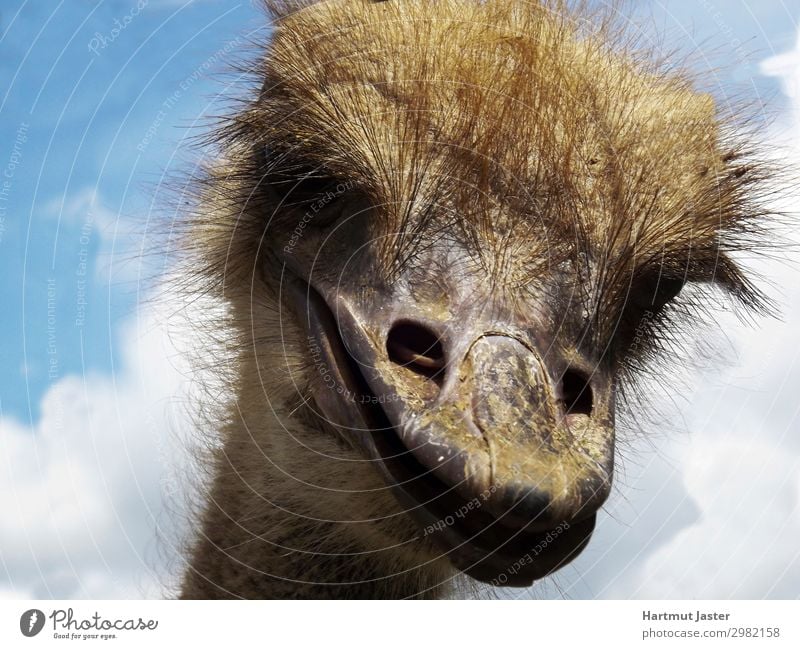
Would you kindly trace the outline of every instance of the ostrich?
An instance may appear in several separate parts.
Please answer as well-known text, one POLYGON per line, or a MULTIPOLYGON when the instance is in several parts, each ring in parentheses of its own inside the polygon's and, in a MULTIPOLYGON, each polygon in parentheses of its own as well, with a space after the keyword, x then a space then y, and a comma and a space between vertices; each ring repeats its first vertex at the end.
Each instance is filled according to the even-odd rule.
POLYGON ((637 408, 629 392, 650 369, 657 370, 707 309, 708 291, 721 291, 754 310, 765 302, 735 258, 737 250, 751 250, 767 211, 761 207, 768 173, 736 129, 686 74, 669 69, 634 50, 611 18, 565 1, 451 0, 268 2, 275 31, 256 67, 257 89, 213 133, 220 154, 199 177, 181 241, 189 254, 185 285, 223 296, 230 362, 222 364, 230 403, 218 422, 219 443, 207 452, 197 524, 181 586, 183 598, 381 598, 442 597, 469 583, 524 587, 567 564, 586 547, 613 480, 616 407, 637 408))

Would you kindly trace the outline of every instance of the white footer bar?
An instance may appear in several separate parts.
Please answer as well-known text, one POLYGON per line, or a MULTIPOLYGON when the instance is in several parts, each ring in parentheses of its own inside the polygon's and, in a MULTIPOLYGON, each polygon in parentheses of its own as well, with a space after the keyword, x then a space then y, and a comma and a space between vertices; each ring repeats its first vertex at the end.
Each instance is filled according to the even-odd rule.
POLYGON ((356 602, 326 601, 300 602, 275 601, 227 602, 133 601, 0 601, 0 647, 91 646, 167 648, 183 647, 229 649, 244 647, 379 647, 383 649, 444 646, 516 649, 551 647, 615 647, 669 646, 702 647, 800 647, 800 601, 529 601, 356 602))

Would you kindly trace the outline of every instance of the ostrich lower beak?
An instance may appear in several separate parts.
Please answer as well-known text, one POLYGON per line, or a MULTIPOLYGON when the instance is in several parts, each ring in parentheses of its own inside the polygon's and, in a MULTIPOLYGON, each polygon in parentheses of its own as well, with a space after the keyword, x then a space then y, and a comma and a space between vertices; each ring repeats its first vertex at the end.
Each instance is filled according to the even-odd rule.
POLYGON ((613 398, 609 387, 564 363, 546 362, 529 339, 514 329, 503 331, 496 327, 453 327, 444 335, 432 334, 433 328, 407 321, 375 327, 368 316, 358 315, 344 296, 338 295, 326 299, 306 283, 295 281, 291 299, 306 327, 315 364, 327 377, 313 395, 326 420, 374 463, 403 506, 420 527, 420 536, 430 537, 458 569, 479 580, 499 585, 525 586, 565 565, 579 554, 588 542, 595 524, 595 514, 609 493, 613 468, 613 398))

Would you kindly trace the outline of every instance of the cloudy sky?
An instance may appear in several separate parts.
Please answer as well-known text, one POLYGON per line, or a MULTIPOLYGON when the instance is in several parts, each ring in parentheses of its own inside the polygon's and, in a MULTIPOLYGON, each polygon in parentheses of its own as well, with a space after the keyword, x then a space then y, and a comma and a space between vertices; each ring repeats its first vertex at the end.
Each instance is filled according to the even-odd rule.
MULTIPOLYGON (((0 597, 158 597, 181 562, 171 545, 176 533, 172 509, 180 499, 180 438, 187 433, 183 411, 187 381, 180 341, 166 333, 170 313, 152 305, 149 279, 170 260, 152 255, 146 233, 160 181, 188 160, 184 143, 238 91, 234 80, 222 74, 227 59, 264 34, 262 15, 248 3, 179 0, 42 2, 5 0, 0 11, 0 273, 5 306, 0 313, 0 512, 0 597)), ((755 598, 800 596, 800 399, 800 285, 797 266, 780 259, 753 262, 782 306, 782 318, 749 326, 722 312, 712 337, 719 362, 679 377, 680 390, 656 399, 654 428, 622 439, 618 485, 588 549, 575 563, 530 591, 514 591, 510 596, 645 598, 717 597, 755 598)), ((800 10, 786 2, 674 2, 639 1, 632 19, 645 36, 659 31, 703 73, 718 102, 744 97, 752 102, 778 157, 800 163, 800 10)), ((799 211, 800 199, 789 192, 776 200, 785 211, 799 211)))

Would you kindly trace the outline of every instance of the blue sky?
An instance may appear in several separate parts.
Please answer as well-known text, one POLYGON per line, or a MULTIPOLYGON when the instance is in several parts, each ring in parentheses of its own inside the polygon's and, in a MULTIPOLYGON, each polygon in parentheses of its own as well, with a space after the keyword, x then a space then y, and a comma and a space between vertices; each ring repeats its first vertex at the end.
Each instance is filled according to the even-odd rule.
MULTIPOLYGON (((164 176, 193 158, 184 141, 241 90, 233 78, 222 76, 226 52, 239 53, 248 39, 264 38, 264 16, 249 2, 157 0, 77 0, 46 2, 0 0, 0 272, 4 308, 0 312, 0 456, 0 492, 16 494, 2 506, 20 510, 18 525, 0 529, 0 595, 47 597, 153 595, 157 579, 148 573, 164 488, 169 417, 152 404, 169 400, 178 381, 170 368, 158 364, 165 349, 151 321, 141 314, 150 279, 167 260, 151 254, 153 244, 143 235, 154 216, 163 213, 157 189, 164 176), (51 514, 61 508, 74 514, 70 526, 51 514), (68 446, 73 454, 60 463, 52 458, 68 446), (50 512, 40 519, 26 518, 25 510, 50 512), (27 545, 14 544, 22 531, 27 545), (124 462, 116 456, 124 445, 124 462)), ((637 488, 617 513, 619 525, 598 528, 598 542, 552 588, 578 596, 686 596, 688 585, 666 578, 687 547, 699 542, 714 519, 709 502, 689 495, 690 487, 720 476, 696 459, 711 449, 719 453, 718 436, 738 430, 727 450, 740 463, 764 458, 797 471, 797 445, 786 441, 786 429, 797 426, 793 409, 761 418, 758 410, 740 412, 754 395, 735 384, 741 375, 707 381, 686 421, 698 431, 695 443, 669 446, 659 458, 648 457, 632 468, 629 481, 637 488), (711 405, 722 412, 727 428, 700 416, 711 405), (644 532, 621 534, 637 525, 644 532)), ((660 30, 706 74, 708 87, 722 104, 735 95, 764 105, 776 128, 790 129, 792 85, 763 73, 762 61, 773 58, 772 71, 800 70, 793 60, 773 57, 796 49, 800 8, 786 1, 638 1, 633 16, 646 35, 660 30)), ((788 308, 788 325, 775 325, 766 351, 760 346, 750 366, 784 390, 792 404, 800 381, 793 359, 797 346, 790 329, 796 309, 788 308)), ((759 580, 740 589, 711 589, 711 594, 775 595, 759 580)), ((775 492, 796 493, 789 511, 796 515, 799 487, 767 482, 775 492)), ((789 572, 766 573, 774 583, 800 572, 793 562, 789 572)), ((752 348, 753 332, 730 335, 752 348)), ((788 531, 800 529, 791 518, 788 531)))
POLYGON ((0 386, 1 413, 35 422, 40 399, 51 382, 69 373, 110 372, 113 365, 116 322, 133 308, 137 300, 139 261, 118 253, 137 250, 142 225, 151 213, 152 184, 160 182, 162 171, 175 167, 176 144, 189 133, 223 86, 210 78, 209 72, 220 72, 225 65, 217 54, 244 32, 261 25, 260 14, 247 3, 150 1, 136 14, 136 2, 73 2, 49 3, 2 0, 0 70, 3 81, 0 99, 0 161, 18 158, 7 197, 0 254, 6 308, 0 319, 0 351, 5 369, 0 386), (55 293, 54 323, 48 336, 48 289, 55 293), (82 294, 86 300, 84 326, 76 326, 82 294), (102 259, 116 266, 116 282, 110 282, 102 259), (78 283, 86 258, 86 290, 78 283), (162 104, 177 92, 181 93, 168 109, 162 104), (112 41, 117 22, 125 26, 112 41), (195 71, 214 56, 206 70, 195 71))

